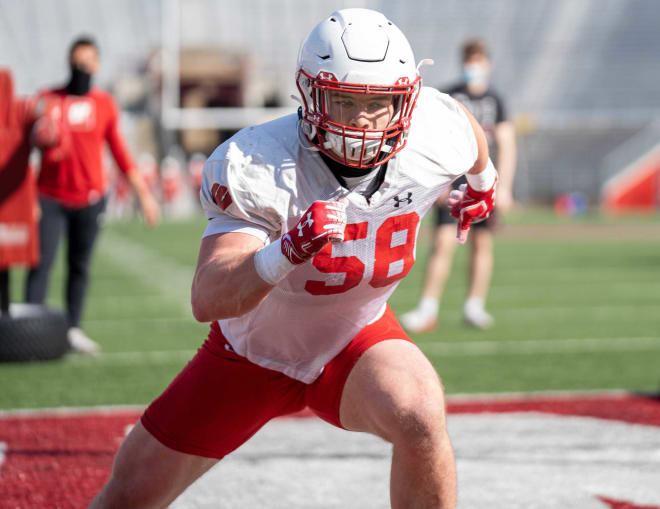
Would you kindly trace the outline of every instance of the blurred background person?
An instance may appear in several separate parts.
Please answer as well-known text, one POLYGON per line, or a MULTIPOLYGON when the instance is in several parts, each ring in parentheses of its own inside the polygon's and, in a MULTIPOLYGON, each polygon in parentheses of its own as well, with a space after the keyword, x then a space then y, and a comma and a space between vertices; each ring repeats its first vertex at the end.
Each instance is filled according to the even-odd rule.
POLYGON ((9 313, 9 269, 14 265, 35 266, 38 262, 38 248, 36 230, 36 214, 34 181, 28 164, 30 152, 29 134, 33 124, 35 110, 33 101, 15 97, 12 75, 8 69, 0 68, 0 317, 6 317, 9 313))
MULTIPOLYGON (((466 106, 484 129, 489 145, 490 157, 496 165, 499 175, 495 211, 484 221, 473 225, 470 236, 469 290, 462 310, 466 324, 483 329, 491 327, 495 319, 484 309, 489 288, 493 266, 493 234, 498 214, 506 214, 513 205, 512 189, 516 163, 516 142, 514 124, 508 120, 504 104, 499 94, 490 86, 491 63, 485 43, 475 38, 465 42, 462 47, 463 81, 445 91, 466 106)), ((417 308, 401 316, 401 323, 412 332, 431 331, 436 327, 440 301, 451 267, 456 244, 456 220, 450 215, 446 205, 447 194, 438 201, 436 208, 436 227, 432 252, 427 262, 423 292, 417 308)), ((453 183, 454 189, 464 183, 466 179, 462 178, 453 183)))
POLYGON ((88 283, 89 264, 106 202, 106 178, 103 166, 103 145, 107 143, 119 168, 137 194, 145 221, 151 228, 160 222, 160 208, 142 178, 119 132, 119 111, 111 94, 92 86, 92 80, 99 67, 99 53, 95 41, 88 37, 80 37, 71 44, 69 54, 70 79, 64 87, 44 91, 39 96, 39 108, 41 117, 34 127, 34 137, 37 146, 42 149, 41 165, 38 181, 39 202, 41 209, 40 232, 40 264, 28 273, 26 289, 26 302, 42 304, 47 294, 49 275, 61 235, 67 235, 67 265, 68 269, 65 298, 69 323, 68 340, 73 351, 92 353, 99 349, 99 345, 88 337, 79 327, 88 283))

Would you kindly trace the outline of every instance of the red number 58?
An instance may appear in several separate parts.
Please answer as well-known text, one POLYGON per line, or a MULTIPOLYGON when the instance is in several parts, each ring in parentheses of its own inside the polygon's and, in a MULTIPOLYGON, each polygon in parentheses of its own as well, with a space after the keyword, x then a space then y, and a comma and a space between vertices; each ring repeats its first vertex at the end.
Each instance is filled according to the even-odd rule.
MULTIPOLYGON (((415 235, 421 217, 415 212, 387 218, 377 230, 374 257, 374 269, 372 278, 369 283, 374 288, 384 287, 406 276, 414 264, 414 257, 415 235)), ((344 282, 340 285, 329 285, 324 281, 308 280, 305 285, 305 290, 314 295, 326 295, 342 293, 358 285, 363 278, 365 265, 357 256, 350 256, 332 257, 332 244, 328 243, 312 260, 312 264, 320 271, 324 273, 345 273, 344 282)), ((350 224, 346 225, 344 242, 363 239, 367 237, 368 222, 350 224)))

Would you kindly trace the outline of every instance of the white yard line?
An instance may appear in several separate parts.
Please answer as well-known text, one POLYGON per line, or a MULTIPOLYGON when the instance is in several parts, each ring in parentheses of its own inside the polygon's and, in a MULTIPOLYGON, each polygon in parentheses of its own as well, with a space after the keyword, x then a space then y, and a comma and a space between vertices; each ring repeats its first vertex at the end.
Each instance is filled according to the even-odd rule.
POLYGON ((448 356, 470 356, 508 354, 517 354, 524 355, 542 353, 546 354, 579 353, 614 351, 627 351, 660 350, 660 337, 622 337, 618 338, 552 339, 534 340, 486 341, 440 342, 418 343, 419 348, 426 353, 448 356))
POLYGON ((161 295, 160 293, 153 292, 153 293, 133 295, 98 294, 94 296, 94 300, 102 306, 108 304, 110 305, 117 304, 132 306, 146 302, 155 299, 160 299, 161 295))
MULTIPOLYGON (((659 302, 649 302, 645 303, 637 303, 610 305, 588 305, 582 304, 570 306, 551 306, 541 303, 524 307, 504 307, 492 308, 493 313, 498 316, 505 315, 528 315, 532 313, 536 315, 541 314, 566 314, 571 315, 575 314, 604 313, 611 314, 618 317, 624 312, 632 318, 637 319, 636 315, 628 312, 641 309, 648 309, 657 310, 660 306, 659 302)), ((459 309, 448 312, 458 313, 459 309)))
MULTIPOLYGON (((78 407, 61 407, 39 408, 0 410, 0 418, 19 417, 35 417, 37 418, 49 416, 60 417, 77 416, 82 416, 90 414, 97 415, 113 415, 121 413, 134 412, 140 412, 145 409, 145 405, 98 405, 100 406, 78 407)), ((0 442, 0 451, 1 447, 2 442, 0 442)))
MULTIPOLYGON (((533 327, 529 323, 534 322, 534 326, 542 325, 559 321, 578 318, 583 322, 589 323, 598 320, 611 320, 615 318, 618 323, 638 322, 638 314, 639 310, 650 311, 656 311, 660 306, 659 302, 647 302, 635 304, 599 305, 549 306, 541 303, 524 307, 496 307, 489 309, 500 323, 509 323, 513 322, 519 326, 524 323, 524 327, 533 327)), ((462 312, 459 308, 445 309, 440 312, 441 320, 462 320, 462 312)))
POLYGON ((129 352, 110 352, 106 353, 102 352, 95 356, 91 356, 71 355, 67 357, 67 362, 78 363, 100 363, 109 364, 132 365, 145 363, 156 364, 165 364, 177 361, 183 361, 192 359, 196 352, 196 350, 185 349, 187 350, 144 351, 129 352))
POLYGON ((615 295, 619 292, 624 291, 628 292, 632 295, 649 295, 657 299, 660 288, 660 280, 655 280, 647 275, 645 279, 631 279, 624 281, 618 279, 593 281, 581 276, 576 276, 569 280, 554 277, 552 281, 545 280, 539 281, 529 280, 525 282, 513 280, 513 282, 503 281, 490 286, 497 291, 498 297, 508 294, 520 295, 521 289, 528 288, 540 287, 546 290, 552 287, 556 290, 559 288, 565 291, 577 287, 582 288, 587 287, 591 290, 604 288, 606 290, 611 291, 615 295))
POLYGON ((104 326, 108 326, 119 327, 125 324, 130 324, 126 326, 131 326, 137 323, 146 325, 161 324, 197 324, 192 316, 188 317, 160 317, 138 318, 105 318, 85 320, 85 325, 104 326))
MULTIPOLYGON (((598 315, 616 316, 620 319, 637 320, 634 312, 643 309, 656 309, 660 306, 658 302, 639 303, 608 305, 599 305, 551 306, 542 303, 521 307, 500 307, 491 309, 497 317, 503 320, 510 320, 523 321, 538 320, 540 316, 552 315, 552 318, 559 318, 578 314, 583 317, 598 315)), ((86 320, 86 324, 103 325, 118 324, 122 322, 142 322, 147 323, 162 322, 194 323, 187 295, 185 301, 181 297, 178 303, 181 309, 186 311, 185 315, 142 318, 109 318, 86 320)), ((460 317, 462 312, 459 308, 441 310, 442 316, 447 317, 460 317)), ((142 300, 141 306, 151 310, 160 305, 155 301, 151 304, 142 300)), ((177 300, 177 295, 161 295, 154 299, 169 298, 173 302, 177 300)), ((120 309, 131 307, 117 300, 117 304, 120 309)), ((113 304, 107 303, 106 308, 113 304)))
POLYGON ((644 272, 632 266, 623 267, 619 265, 612 264, 608 265, 595 265, 586 267, 578 265, 553 265, 552 259, 542 260, 536 259, 534 265, 526 266, 521 266, 517 265, 513 266, 503 265, 498 266, 497 271, 498 274, 512 274, 517 275, 522 279, 533 279, 543 273, 539 273, 539 266, 543 267, 553 276, 550 280, 555 280, 559 278, 571 279, 577 277, 584 278, 598 282, 612 280, 614 281, 621 280, 620 274, 632 274, 632 277, 639 277, 644 272), (612 275, 619 275, 615 278, 611 278, 612 275), (618 271, 614 274, 609 271, 618 271))
MULTIPOLYGON (((639 337, 633 338, 621 337, 616 338, 554 339, 521 340, 499 341, 495 340, 485 341, 429 342, 419 342, 418 345, 424 353, 449 357, 472 356, 486 356, 506 354, 513 355, 580 353, 590 353, 616 351, 620 352, 637 351, 660 351, 660 337, 639 337)), ((77 363, 97 363, 127 365, 137 365, 145 363, 156 364, 165 364, 173 362, 190 360, 194 355, 196 350, 175 350, 136 352, 102 352, 97 357, 75 356, 68 356, 68 362, 77 363)))
POLYGON ((190 295, 190 288, 194 273, 193 267, 183 264, 172 258, 165 256, 160 252, 110 230, 106 230, 100 237, 100 248, 96 251, 104 258, 104 262, 113 265, 123 272, 129 274, 146 286, 154 290, 163 299, 168 300, 179 307, 186 316, 191 316, 190 295))

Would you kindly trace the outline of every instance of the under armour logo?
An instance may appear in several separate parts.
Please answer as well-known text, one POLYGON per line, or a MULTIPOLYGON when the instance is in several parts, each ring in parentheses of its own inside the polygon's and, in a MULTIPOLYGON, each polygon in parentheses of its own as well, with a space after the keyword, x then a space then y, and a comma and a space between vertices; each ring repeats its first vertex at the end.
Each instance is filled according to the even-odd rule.
POLYGON ((309 212, 305 221, 298 224, 297 223, 298 233, 299 231, 298 236, 301 237, 303 236, 303 229, 306 225, 307 226, 311 227, 314 222, 314 221, 311 217, 313 212, 309 212))
POLYGON ((401 205, 401 203, 411 204, 412 202, 412 192, 408 192, 406 197, 400 199, 398 195, 393 197, 395 201, 394 207, 397 208, 401 205))

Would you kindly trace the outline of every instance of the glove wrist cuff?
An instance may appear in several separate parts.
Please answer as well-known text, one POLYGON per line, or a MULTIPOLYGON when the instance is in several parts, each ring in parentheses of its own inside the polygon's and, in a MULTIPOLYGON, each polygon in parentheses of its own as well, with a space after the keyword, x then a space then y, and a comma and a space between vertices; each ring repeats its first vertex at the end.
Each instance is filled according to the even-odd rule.
POLYGON ((271 243, 257 251, 254 256, 254 266, 259 276, 267 283, 271 285, 275 285, 283 279, 296 267, 282 252, 281 242, 281 238, 276 241, 271 243))
POLYGON ((497 179, 497 172, 491 160, 489 159, 485 169, 481 172, 477 174, 466 174, 466 179, 468 183, 468 187, 473 191, 480 193, 489 193, 493 189, 497 179))

